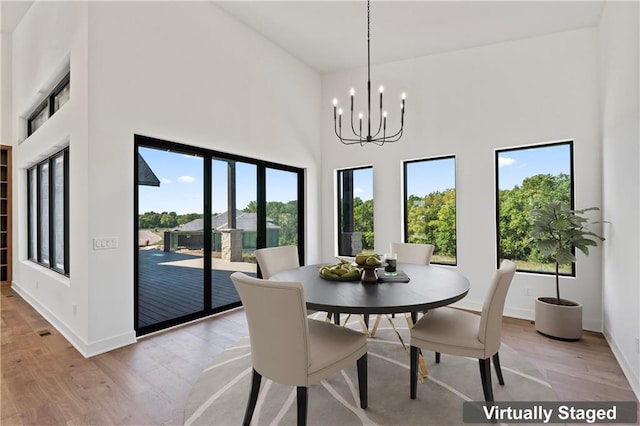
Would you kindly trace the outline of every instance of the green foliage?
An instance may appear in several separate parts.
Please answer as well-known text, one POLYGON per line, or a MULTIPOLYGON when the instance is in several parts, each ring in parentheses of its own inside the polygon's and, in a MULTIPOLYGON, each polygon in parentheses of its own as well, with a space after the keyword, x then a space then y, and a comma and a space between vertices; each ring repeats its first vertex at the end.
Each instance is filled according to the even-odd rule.
POLYGON ((158 213, 151 211, 143 214, 139 215, 139 228, 142 229, 169 228, 173 228, 177 226, 191 221, 198 218, 202 218, 203 214, 192 213, 181 215, 177 215, 176 212, 164 212, 158 213))
POLYGON ((358 196, 353 201, 353 212, 354 230, 363 233, 362 240, 363 249, 374 249, 374 242, 373 219, 374 205, 372 199, 362 201, 358 196))
MULTIPOLYGON (((280 202, 267 202, 267 218, 276 225, 280 226, 279 236, 279 240, 278 244, 281 246, 286 245, 297 245, 298 241, 298 204, 296 200, 293 200, 286 203, 280 202)), ((251 201, 248 206, 255 205, 255 202, 251 201)))
POLYGON ((447 189, 443 191, 435 191, 423 197, 412 195, 407 198, 407 216, 408 242, 434 244, 435 248, 434 253, 448 259, 454 259, 450 262, 455 264, 456 248, 456 210, 455 189, 447 189))
POLYGON ((569 204, 571 195, 570 188, 570 177, 566 174, 553 175, 547 174, 539 174, 524 179, 521 185, 517 186, 510 190, 500 190, 499 195, 499 201, 500 205, 499 214, 500 246, 502 258, 514 260, 527 260, 533 262, 544 262, 545 258, 536 247, 530 244, 531 218, 531 210, 539 207, 551 201, 559 201, 569 204))
POLYGON ((571 210, 566 204, 559 201, 553 201, 543 205, 542 207, 531 210, 533 227, 531 231, 531 241, 535 242, 539 251, 556 265, 556 293, 558 301, 560 300, 559 283, 559 266, 573 263, 576 259, 572 251, 576 248, 588 255, 590 246, 597 246, 598 239, 603 242, 604 238, 588 230, 590 224, 588 218, 581 216, 587 211, 600 209, 595 207, 579 210, 571 210))

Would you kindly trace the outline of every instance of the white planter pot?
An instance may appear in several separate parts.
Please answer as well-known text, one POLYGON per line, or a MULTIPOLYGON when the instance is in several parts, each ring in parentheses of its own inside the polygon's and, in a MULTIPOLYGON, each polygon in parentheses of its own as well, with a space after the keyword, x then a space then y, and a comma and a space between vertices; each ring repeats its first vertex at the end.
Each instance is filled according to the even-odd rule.
POLYGON ((579 340, 582 335, 582 306, 580 303, 563 300, 566 302, 572 303, 575 305, 559 305, 547 302, 541 299, 556 299, 554 298, 537 298, 535 306, 535 327, 538 332, 544 335, 555 338, 565 340, 579 340))

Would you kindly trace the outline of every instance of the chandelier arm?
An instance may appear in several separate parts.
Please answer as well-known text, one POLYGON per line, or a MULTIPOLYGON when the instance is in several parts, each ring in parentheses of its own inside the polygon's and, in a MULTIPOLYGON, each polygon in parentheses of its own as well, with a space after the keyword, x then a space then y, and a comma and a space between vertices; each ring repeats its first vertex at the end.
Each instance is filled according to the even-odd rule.
POLYGON ((340 138, 339 136, 339 138, 343 144, 348 145, 360 144, 361 146, 367 143, 366 140, 357 139, 349 138, 340 138))
POLYGON ((357 133, 354 126, 353 117, 353 97, 351 97, 351 111, 350 115, 351 129, 354 135, 358 135, 358 131, 357 133))
POLYGON ((386 139, 390 140, 395 138, 401 136, 403 131, 403 127, 401 127, 397 132, 392 135, 386 137, 386 139))
POLYGON ((382 129, 383 117, 382 101, 381 103, 379 119, 379 124, 378 129, 374 135, 371 136, 374 138, 376 138, 382 129))

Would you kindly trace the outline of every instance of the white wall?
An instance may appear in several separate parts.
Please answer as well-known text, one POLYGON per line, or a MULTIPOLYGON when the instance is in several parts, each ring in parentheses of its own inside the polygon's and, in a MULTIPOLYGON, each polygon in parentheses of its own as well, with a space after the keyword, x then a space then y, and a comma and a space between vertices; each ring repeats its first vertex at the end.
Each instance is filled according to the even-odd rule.
MULTIPOLYGON (((71 159, 71 279, 66 279, 27 262, 25 243, 20 248, 13 285, 57 326, 64 322, 69 339, 87 356, 135 341, 133 322, 133 263, 136 240, 133 234, 133 189, 134 133, 306 168, 307 177, 307 231, 310 236, 318 234, 318 213, 319 113, 320 79, 316 73, 212 5, 204 2, 135 2, 43 3, 37 2, 16 32, 14 52, 29 51, 29 55, 14 54, 14 67, 21 78, 14 81, 16 111, 22 111, 38 89, 38 85, 65 56, 71 59, 71 101, 19 147, 16 188, 18 199, 16 217, 26 217, 24 167, 48 151, 47 146, 69 139, 71 159), (93 251, 90 244, 94 237, 119 237, 118 249, 93 251), (75 303, 78 316, 69 318, 75 303)), ((318 258, 318 248, 311 242, 306 248, 309 259, 318 258)), ((26 241, 26 227, 23 223, 16 241, 26 241)))
MULTIPOLYGON (((334 190, 333 177, 335 169, 370 164, 374 165, 375 223, 375 246, 377 252, 387 251, 390 242, 402 240, 401 160, 456 154, 457 223, 458 235, 458 270, 469 278, 472 285, 468 296, 460 302, 461 306, 480 309, 488 283, 496 267, 494 149, 569 139, 574 139, 576 196, 576 207, 601 206, 601 179, 597 67, 597 29, 591 28, 419 58, 372 67, 372 88, 384 84, 390 113, 394 113, 401 91, 407 91, 406 133, 398 143, 382 146, 343 146, 332 133, 332 98, 338 96, 345 105, 349 88, 355 85, 361 100, 366 94, 366 69, 348 70, 323 76, 322 156, 322 229, 334 230, 334 190)), ((588 259, 579 254, 576 278, 562 278, 562 296, 584 303, 584 327, 594 330, 601 330, 601 250, 596 248, 588 259)), ((535 297, 553 295, 554 277, 518 273, 508 296, 505 314, 532 319, 535 297)), ((334 254, 335 232, 324 232, 322 255, 329 260, 334 254)))
POLYGON ((88 332, 88 286, 89 278, 86 266, 87 236, 87 189, 85 184, 88 179, 87 104, 87 3, 69 3, 39 3, 30 8, 19 26, 13 33, 12 59, 13 83, 12 103, 13 181, 14 252, 13 287, 35 307, 82 352, 86 353, 89 347, 88 332), (70 146, 70 178, 72 182, 70 198, 70 218, 73 228, 70 238, 70 265, 72 280, 27 261, 26 169, 66 146, 70 146), (71 67, 72 98, 35 133, 26 140, 26 118, 71 67))
POLYGON ((640 187, 640 161, 639 54, 639 7, 637 2, 608 2, 605 7, 600 28, 601 68, 602 135, 603 145, 603 188, 604 218, 611 222, 606 227, 603 269, 603 331, 636 394, 640 398, 640 360, 637 349, 640 324, 640 261, 639 243, 640 239, 640 211, 638 191, 640 187))

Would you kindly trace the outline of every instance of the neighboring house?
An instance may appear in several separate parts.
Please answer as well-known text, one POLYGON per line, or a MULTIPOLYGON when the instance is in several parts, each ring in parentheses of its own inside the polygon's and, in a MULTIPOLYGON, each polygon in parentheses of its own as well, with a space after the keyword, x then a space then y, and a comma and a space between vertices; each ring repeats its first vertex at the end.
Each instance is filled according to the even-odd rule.
MULTIPOLYGON (((175 251, 178 247, 193 248, 203 248, 203 239, 204 219, 200 218, 179 226, 165 233, 165 251, 175 251)), ((256 241, 257 235, 257 214, 236 210, 236 225, 235 229, 239 229, 243 230, 243 250, 254 251, 257 247, 256 241)), ((213 251, 222 252, 222 230, 229 229, 228 222, 228 211, 220 214, 212 215, 213 243, 213 251)), ((277 246, 281 227, 273 223, 273 219, 267 217, 267 246, 277 246)))

